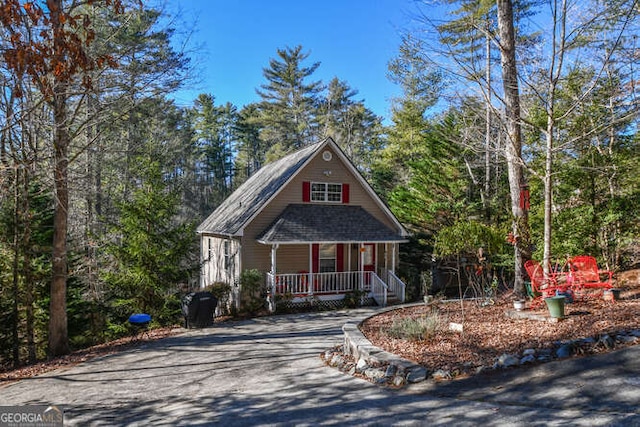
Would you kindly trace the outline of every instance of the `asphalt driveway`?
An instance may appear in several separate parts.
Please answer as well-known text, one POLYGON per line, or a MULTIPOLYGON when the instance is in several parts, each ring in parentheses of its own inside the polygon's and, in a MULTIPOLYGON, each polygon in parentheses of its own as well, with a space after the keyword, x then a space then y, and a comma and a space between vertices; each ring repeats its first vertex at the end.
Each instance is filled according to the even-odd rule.
POLYGON ((76 366, 0 387, 0 405, 48 404, 61 406, 65 412, 65 425, 100 426, 200 426, 213 425, 230 426, 403 425, 589 425, 640 425, 640 345, 602 356, 569 360, 458 381, 436 384, 429 381, 412 385, 400 391, 381 388, 323 365, 320 353, 342 342, 341 326, 348 321, 357 321, 372 313, 374 309, 355 310, 267 317, 244 321, 221 323, 210 328, 188 331, 179 335, 148 343, 124 352, 94 359, 76 366))

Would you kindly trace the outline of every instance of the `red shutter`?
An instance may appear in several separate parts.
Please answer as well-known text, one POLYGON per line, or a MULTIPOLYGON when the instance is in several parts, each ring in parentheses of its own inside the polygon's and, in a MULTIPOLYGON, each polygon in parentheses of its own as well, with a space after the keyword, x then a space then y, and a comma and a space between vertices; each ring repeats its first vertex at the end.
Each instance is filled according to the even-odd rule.
POLYGON ((336 266, 337 272, 343 272, 344 270, 344 244, 337 244, 336 251, 336 266))
POLYGON ((310 182, 304 180, 303 185, 302 194, 302 198, 303 202, 310 202, 311 198, 310 195, 311 191, 311 187, 310 182))
POLYGON ((312 244, 312 265, 313 273, 318 273, 319 271, 319 244, 312 244))
POLYGON ((342 186, 342 203, 347 204, 349 203, 349 184, 343 183, 342 186))

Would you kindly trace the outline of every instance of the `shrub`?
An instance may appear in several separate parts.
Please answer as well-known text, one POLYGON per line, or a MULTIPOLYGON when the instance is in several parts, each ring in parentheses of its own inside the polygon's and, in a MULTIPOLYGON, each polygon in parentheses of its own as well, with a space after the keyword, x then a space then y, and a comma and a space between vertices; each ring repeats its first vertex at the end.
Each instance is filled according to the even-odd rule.
POLYGON ((220 314, 229 314, 230 307, 230 303, 231 287, 228 283, 222 282, 215 282, 207 287, 205 290, 212 293, 216 297, 218 301, 217 305, 220 314))
POLYGON ((366 296, 368 292, 363 290, 355 289, 345 294, 344 303, 345 307, 350 308, 356 308, 362 306, 362 298, 366 296))
POLYGON ((260 309, 264 308, 266 301, 266 291, 262 275, 258 269, 251 269, 242 271, 240 278, 241 292, 241 309, 251 314, 257 313, 260 309))

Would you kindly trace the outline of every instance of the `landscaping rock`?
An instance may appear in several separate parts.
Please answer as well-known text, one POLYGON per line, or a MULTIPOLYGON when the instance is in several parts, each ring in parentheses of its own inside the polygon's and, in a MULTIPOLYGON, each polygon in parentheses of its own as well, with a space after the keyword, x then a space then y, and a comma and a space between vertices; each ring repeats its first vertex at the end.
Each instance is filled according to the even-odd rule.
POLYGON ((504 353, 499 357, 497 362, 499 366, 504 367, 508 367, 518 365, 520 361, 517 357, 510 354, 504 353))
POLYGON ((390 364, 387 368, 384 376, 389 378, 395 376, 395 375, 397 371, 397 366, 392 364, 390 364))
POLYGON ((409 383, 415 383, 420 382, 425 380, 427 376, 427 372, 426 368, 419 366, 417 366, 411 369, 410 369, 406 377, 406 381, 409 383))
POLYGON ((360 358, 357 363, 355 369, 356 367, 356 372, 362 373, 368 366, 368 365, 367 361, 363 358, 360 358))
POLYGON ((439 381, 445 380, 449 380, 452 378, 450 372, 446 370, 439 369, 434 372, 431 376, 434 380, 439 381))
POLYGON ((566 358, 571 356, 573 351, 573 346, 570 344, 562 344, 556 351, 556 357, 561 358, 566 358))
POLYGON ((396 387, 400 387, 404 385, 405 384, 405 380, 404 376, 399 375, 395 375, 397 376, 394 376, 392 381, 391 384, 396 387))
POLYGON ((329 364, 331 366, 340 368, 343 365, 344 361, 343 357, 339 354, 334 354, 331 359, 329 364))
POLYGON ((381 379, 385 377, 385 371, 379 368, 368 368, 364 370, 364 376, 372 380, 377 380, 381 379))
POLYGON ((533 363, 536 359, 536 357, 534 355, 530 354, 525 356, 520 359, 520 364, 523 365, 521 364, 533 363))
POLYGON ((598 341, 598 344, 602 344, 605 348, 609 349, 613 348, 615 343, 613 339, 610 335, 606 334, 603 334, 598 341))

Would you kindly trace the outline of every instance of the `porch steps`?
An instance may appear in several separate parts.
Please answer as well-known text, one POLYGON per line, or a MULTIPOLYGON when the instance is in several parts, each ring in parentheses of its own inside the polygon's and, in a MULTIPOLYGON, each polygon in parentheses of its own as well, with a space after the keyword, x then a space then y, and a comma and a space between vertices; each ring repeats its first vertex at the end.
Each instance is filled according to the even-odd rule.
POLYGON ((389 291, 387 294, 387 306, 393 305, 397 305, 402 303, 399 297, 394 293, 389 291))

